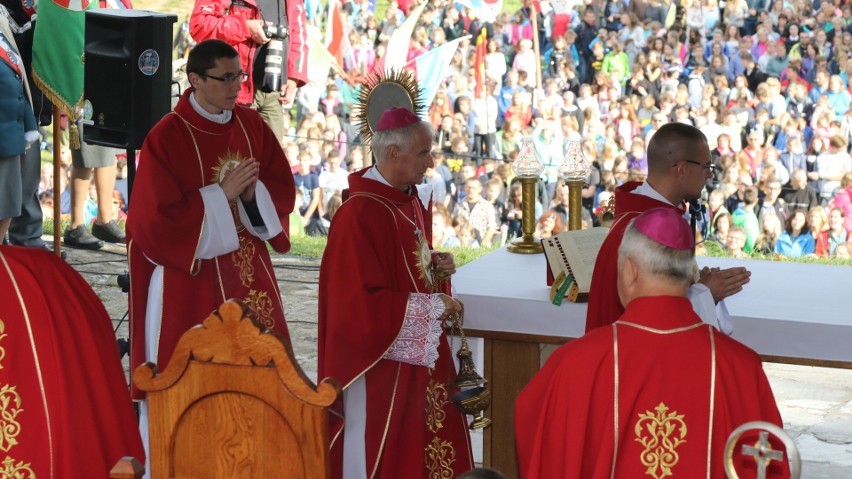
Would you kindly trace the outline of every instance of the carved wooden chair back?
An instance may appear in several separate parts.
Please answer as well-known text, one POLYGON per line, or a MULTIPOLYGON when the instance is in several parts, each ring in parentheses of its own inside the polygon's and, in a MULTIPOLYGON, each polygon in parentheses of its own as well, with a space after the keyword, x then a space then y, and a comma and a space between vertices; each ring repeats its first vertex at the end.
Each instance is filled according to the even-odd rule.
POLYGON ((295 360, 290 346, 279 336, 267 331, 247 315, 247 309, 242 303, 232 300, 224 303, 200 325, 186 332, 179 341, 166 369, 159 375, 154 364, 146 363, 137 368, 133 378, 137 386, 148 392, 151 468, 151 479, 172 478, 327 478, 329 468, 328 407, 339 397, 340 389, 333 379, 325 379, 316 387, 305 375, 295 360))

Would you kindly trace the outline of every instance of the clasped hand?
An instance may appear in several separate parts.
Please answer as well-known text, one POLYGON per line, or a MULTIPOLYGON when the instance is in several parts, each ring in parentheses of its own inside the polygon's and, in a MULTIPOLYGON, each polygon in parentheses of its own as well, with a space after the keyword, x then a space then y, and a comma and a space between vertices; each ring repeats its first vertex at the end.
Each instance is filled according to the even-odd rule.
POLYGON ((743 267, 737 267, 725 269, 704 267, 701 271, 699 281, 710 289, 715 302, 718 302, 741 291, 744 285, 750 281, 751 272, 743 267))
POLYGON ((442 293, 438 295, 443 302, 445 307, 444 313, 439 317, 437 319, 442 322, 447 322, 445 321, 451 320, 457 315, 463 312, 463 307, 461 303, 448 295, 442 293))
POLYGON ((259 176, 259 164, 255 159, 250 158, 240 162, 237 166, 231 169, 226 172, 220 186, 224 192, 229 202, 239 197, 242 201, 247 202, 254 199, 255 189, 259 176))
POLYGON ((452 253, 442 252, 433 252, 432 255, 433 267, 438 279, 446 279, 456 272, 456 267, 452 253))

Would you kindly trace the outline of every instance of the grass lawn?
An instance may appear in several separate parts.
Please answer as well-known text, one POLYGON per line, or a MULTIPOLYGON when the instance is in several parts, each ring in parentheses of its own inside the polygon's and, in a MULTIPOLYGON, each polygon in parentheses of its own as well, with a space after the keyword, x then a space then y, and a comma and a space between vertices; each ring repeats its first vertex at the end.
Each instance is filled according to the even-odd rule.
MULTIPOLYGON (((291 250, 287 255, 309 258, 321 258, 325 248, 327 239, 323 237, 300 236, 292 239, 292 245, 291 250)), ((454 256, 456 264, 459 267, 472 261, 494 250, 496 248, 454 248, 449 250, 454 256)), ((271 254, 276 254, 273 250, 269 249, 271 254)))

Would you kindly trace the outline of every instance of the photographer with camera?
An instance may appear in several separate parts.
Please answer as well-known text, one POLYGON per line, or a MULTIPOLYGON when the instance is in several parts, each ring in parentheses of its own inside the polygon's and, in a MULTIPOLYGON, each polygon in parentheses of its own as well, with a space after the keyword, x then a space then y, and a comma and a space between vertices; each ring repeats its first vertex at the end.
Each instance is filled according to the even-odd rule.
POLYGON ((280 143, 285 130, 282 106, 292 104, 297 88, 305 84, 307 77, 307 65, 308 49, 305 37, 305 9, 303 0, 196 0, 190 20, 190 35, 199 42, 209 39, 219 39, 233 46, 239 53, 243 71, 249 74, 248 80, 243 82, 236 103, 255 109, 274 132, 280 143))

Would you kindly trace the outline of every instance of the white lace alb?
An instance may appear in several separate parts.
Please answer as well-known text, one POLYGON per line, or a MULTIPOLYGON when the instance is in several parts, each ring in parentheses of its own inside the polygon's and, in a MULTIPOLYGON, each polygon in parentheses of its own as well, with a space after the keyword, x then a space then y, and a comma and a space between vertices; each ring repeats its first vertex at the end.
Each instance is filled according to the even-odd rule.
POLYGON ((410 293, 408 305, 400 334, 385 356, 388 359, 418 366, 434 367, 435 362, 438 358, 438 347, 442 332, 442 325, 438 318, 445 312, 445 305, 438 294, 410 293))

